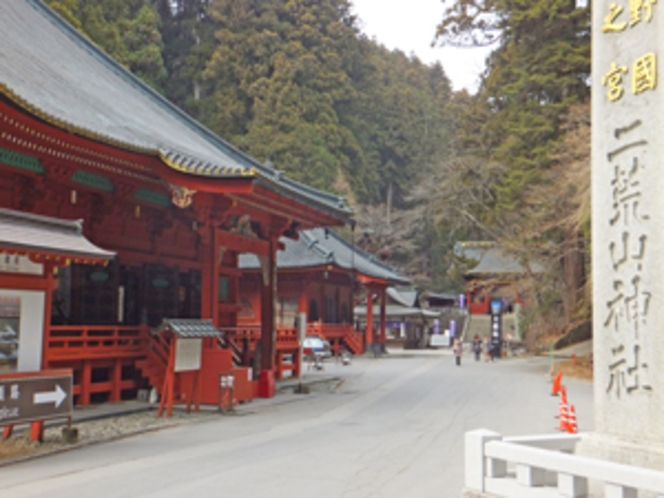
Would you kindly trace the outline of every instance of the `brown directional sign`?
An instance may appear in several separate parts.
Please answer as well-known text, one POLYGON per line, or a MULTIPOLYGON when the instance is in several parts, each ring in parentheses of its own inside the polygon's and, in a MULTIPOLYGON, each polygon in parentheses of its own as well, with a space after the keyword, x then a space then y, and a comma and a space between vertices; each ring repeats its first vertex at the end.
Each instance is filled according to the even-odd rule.
POLYGON ((72 373, 41 371, 0 375, 0 426, 14 425, 22 423, 55 418, 66 418, 71 416, 73 411, 72 380, 72 373))

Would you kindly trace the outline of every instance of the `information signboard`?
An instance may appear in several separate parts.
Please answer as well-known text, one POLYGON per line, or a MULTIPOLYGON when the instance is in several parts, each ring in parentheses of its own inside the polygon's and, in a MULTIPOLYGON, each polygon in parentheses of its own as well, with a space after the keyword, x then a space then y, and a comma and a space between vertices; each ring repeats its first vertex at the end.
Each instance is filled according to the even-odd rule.
POLYGON ((500 359, 502 352, 502 300, 495 299, 490 302, 491 320, 491 348, 492 356, 500 359))
POLYGON ((434 334, 430 336, 430 346, 435 347, 450 347, 450 338, 448 335, 440 334, 434 334))
POLYGON ((23 423, 56 418, 66 418, 71 416, 73 411, 72 380, 71 373, 61 374, 57 372, 50 373, 46 372, 30 372, 9 374, 0 376, 0 426, 16 425, 23 423))
POLYGON ((196 370, 200 370, 201 366, 202 348, 202 338, 182 338, 178 337, 176 341, 174 372, 179 372, 196 370))

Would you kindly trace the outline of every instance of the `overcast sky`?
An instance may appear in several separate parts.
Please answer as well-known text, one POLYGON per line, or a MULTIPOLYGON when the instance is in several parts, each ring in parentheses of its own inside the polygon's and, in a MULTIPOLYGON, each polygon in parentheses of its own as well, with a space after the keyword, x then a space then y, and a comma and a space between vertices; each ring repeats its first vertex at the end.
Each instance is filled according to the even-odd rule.
POLYGON ((463 49, 431 47, 437 26, 443 18, 444 5, 441 0, 351 0, 355 12, 361 20, 360 26, 367 35, 391 49, 399 49, 408 54, 414 54, 425 63, 440 61, 455 90, 466 88, 473 93, 477 90, 480 75, 484 67, 484 61, 489 52, 486 48, 463 49))

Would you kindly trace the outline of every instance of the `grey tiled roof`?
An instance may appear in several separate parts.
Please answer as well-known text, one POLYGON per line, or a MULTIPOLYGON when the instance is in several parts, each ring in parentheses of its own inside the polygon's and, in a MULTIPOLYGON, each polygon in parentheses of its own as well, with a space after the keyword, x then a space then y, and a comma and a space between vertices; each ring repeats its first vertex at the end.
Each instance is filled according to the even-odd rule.
POLYGON ((344 198, 306 186, 282 176, 280 172, 248 156, 219 137, 173 105, 126 70, 53 12, 40 0, 2 0, 0 6, 0 92, 23 108, 54 125, 72 132, 119 147, 157 156, 172 168, 185 173, 209 178, 251 176, 262 186, 344 220, 352 213, 344 198))
MULTIPOLYGON (((493 274, 521 274, 526 273, 526 268, 520 263, 515 255, 510 253, 503 248, 496 244, 491 242, 459 242, 455 247, 455 255, 469 259, 477 260, 478 264, 470 270, 466 271, 465 275, 471 276, 493 274)), ((539 263, 535 262, 531 264, 531 268, 534 273, 539 273, 543 272, 543 266, 539 263)))
MULTIPOLYGON (((491 274, 521 274, 526 273, 526 268, 517 260, 515 256, 511 254, 499 247, 494 247, 487 250, 484 254, 478 265, 467 272, 468 275, 491 274)), ((543 269, 542 265, 538 263, 532 263, 531 268, 534 273, 541 273, 543 269)))
POLYGON ((82 221, 70 221, 44 216, 29 214, 6 209, 0 209, 0 247, 22 250, 45 252, 57 255, 79 256, 83 258, 110 259, 114 257, 115 253, 101 249, 86 239, 82 232, 82 221))
POLYGON ((459 294, 450 292, 440 292, 426 291, 421 294, 420 299, 427 299, 431 298, 434 299, 451 300, 455 300, 455 301, 459 299, 459 294))
POLYGON ((454 250, 454 254, 456 257, 479 261, 480 261, 484 253, 489 249, 496 246, 495 242, 487 241, 460 241, 455 243, 454 250))
POLYGON ((386 291, 388 296, 397 303, 409 307, 414 307, 417 303, 417 290, 410 288, 406 289, 393 287, 389 287, 386 291))
POLYGON ((152 334, 156 334, 165 330, 169 330, 179 337, 186 338, 216 337, 221 335, 220 331, 214 327, 212 320, 190 319, 163 319, 162 323, 157 328, 153 329, 152 334))
MULTIPOLYGON (((277 253, 277 269, 293 269, 331 265, 348 270, 354 270, 358 273, 371 277, 385 280, 388 284, 399 285, 408 285, 412 282, 407 278, 399 275, 395 269, 380 262, 375 257, 348 243, 333 231, 319 228, 301 231, 298 241, 282 237, 281 242, 285 244, 285 249, 277 253)), ((260 267, 258 259, 253 254, 242 254, 239 263, 241 269, 256 269, 260 267)))

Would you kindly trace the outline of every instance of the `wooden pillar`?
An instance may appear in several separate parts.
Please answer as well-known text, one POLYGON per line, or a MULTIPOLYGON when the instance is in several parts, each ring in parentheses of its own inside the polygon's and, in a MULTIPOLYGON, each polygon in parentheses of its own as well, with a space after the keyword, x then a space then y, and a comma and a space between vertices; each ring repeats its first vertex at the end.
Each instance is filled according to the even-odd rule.
POLYGON ((200 247, 201 275, 201 319, 213 319, 212 311, 213 287, 213 277, 214 265, 212 236, 204 237, 200 247))
POLYGON ((80 403, 82 406, 86 406, 90 404, 90 396, 92 364, 87 360, 83 362, 83 368, 81 377, 80 396, 80 403))
POLYGON ((275 242, 272 238, 270 241, 269 256, 262 259, 262 266, 263 278, 261 290, 261 336, 262 358, 262 370, 273 370, 274 366, 275 346, 276 340, 275 317, 275 305, 277 281, 276 264, 276 246, 275 242))
POLYGON ((44 263, 45 281, 44 321, 42 343, 42 356, 41 361, 42 369, 48 369, 48 349, 49 345, 47 339, 49 335, 51 325, 52 305, 52 296, 55 285, 54 273, 55 267, 49 263, 44 263))
POLYGON ((283 375, 283 358, 281 352, 277 351, 276 353, 275 364, 275 377, 277 380, 282 379, 283 375))
POLYGON ((268 256, 260 256, 262 275, 261 298, 261 338, 260 342, 261 354, 261 375, 259 383, 259 396, 264 397, 273 397, 275 393, 274 377, 276 340, 275 315, 275 302, 277 291, 276 253, 277 249, 277 239, 270 238, 268 256))
POLYGON ((116 359, 113 364, 112 381, 110 401, 115 402, 121 401, 121 397, 122 371, 122 359, 116 359))
POLYGON ((386 341, 386 289, 383 287, 380 294, 381 299, 380 310, 380 340, 381 348, 384 352, 386 341))
POLYGON ((302 286, 298 301, 298 313, 306 313, 308 318, 309 313, 308 282, 302 286))
POLYGON ((339 286, 337 284, 335 292, 335 305, 336 323, 341 323, 341 294, 339 286))
POLYGON ((30 440, 36 442, 43 442, 44 436, 44 421, 35 421, 31 423, 30 440))
POLYGON ((200 255, 202 265, 201 272, 201 319, 212 319, 214 326, 219 327, 219 275, 220 257, 219 244, 216 235, 216 229, 212 227, 207 228, 201 244, 200 255))
POLYGON ((370 289, 368 289, 367 297, 366 312, 366 338, 367 346, 370 347, 374 343, 373 330, 373 291, 370 289))
MULTIPOLYGON (((240 287, 240 277, 236 275, 231 278, 232 286, 233 290, 232 301, 236 306, 240 306, 241 299, 240 298, 241 294, 240 287)), ((239 269, 239 253, 234 253, 234 267, 239 269)), ((234 314, 233 326, 237 326, 238 322, 238 310, 234 314)))
POLYGON ((353 290, 352 283, 350 289, 347 295, 349 310, 349 322, 354 329, 355 327, 355 319, 356 319, 354 311, 355 297, 353 290))
POLYGON ((300 377, 301 367, 302 361, 302 355, 298 353, 293 355, 294 367, 293 373, 293 377, 298 378, 300 377))

